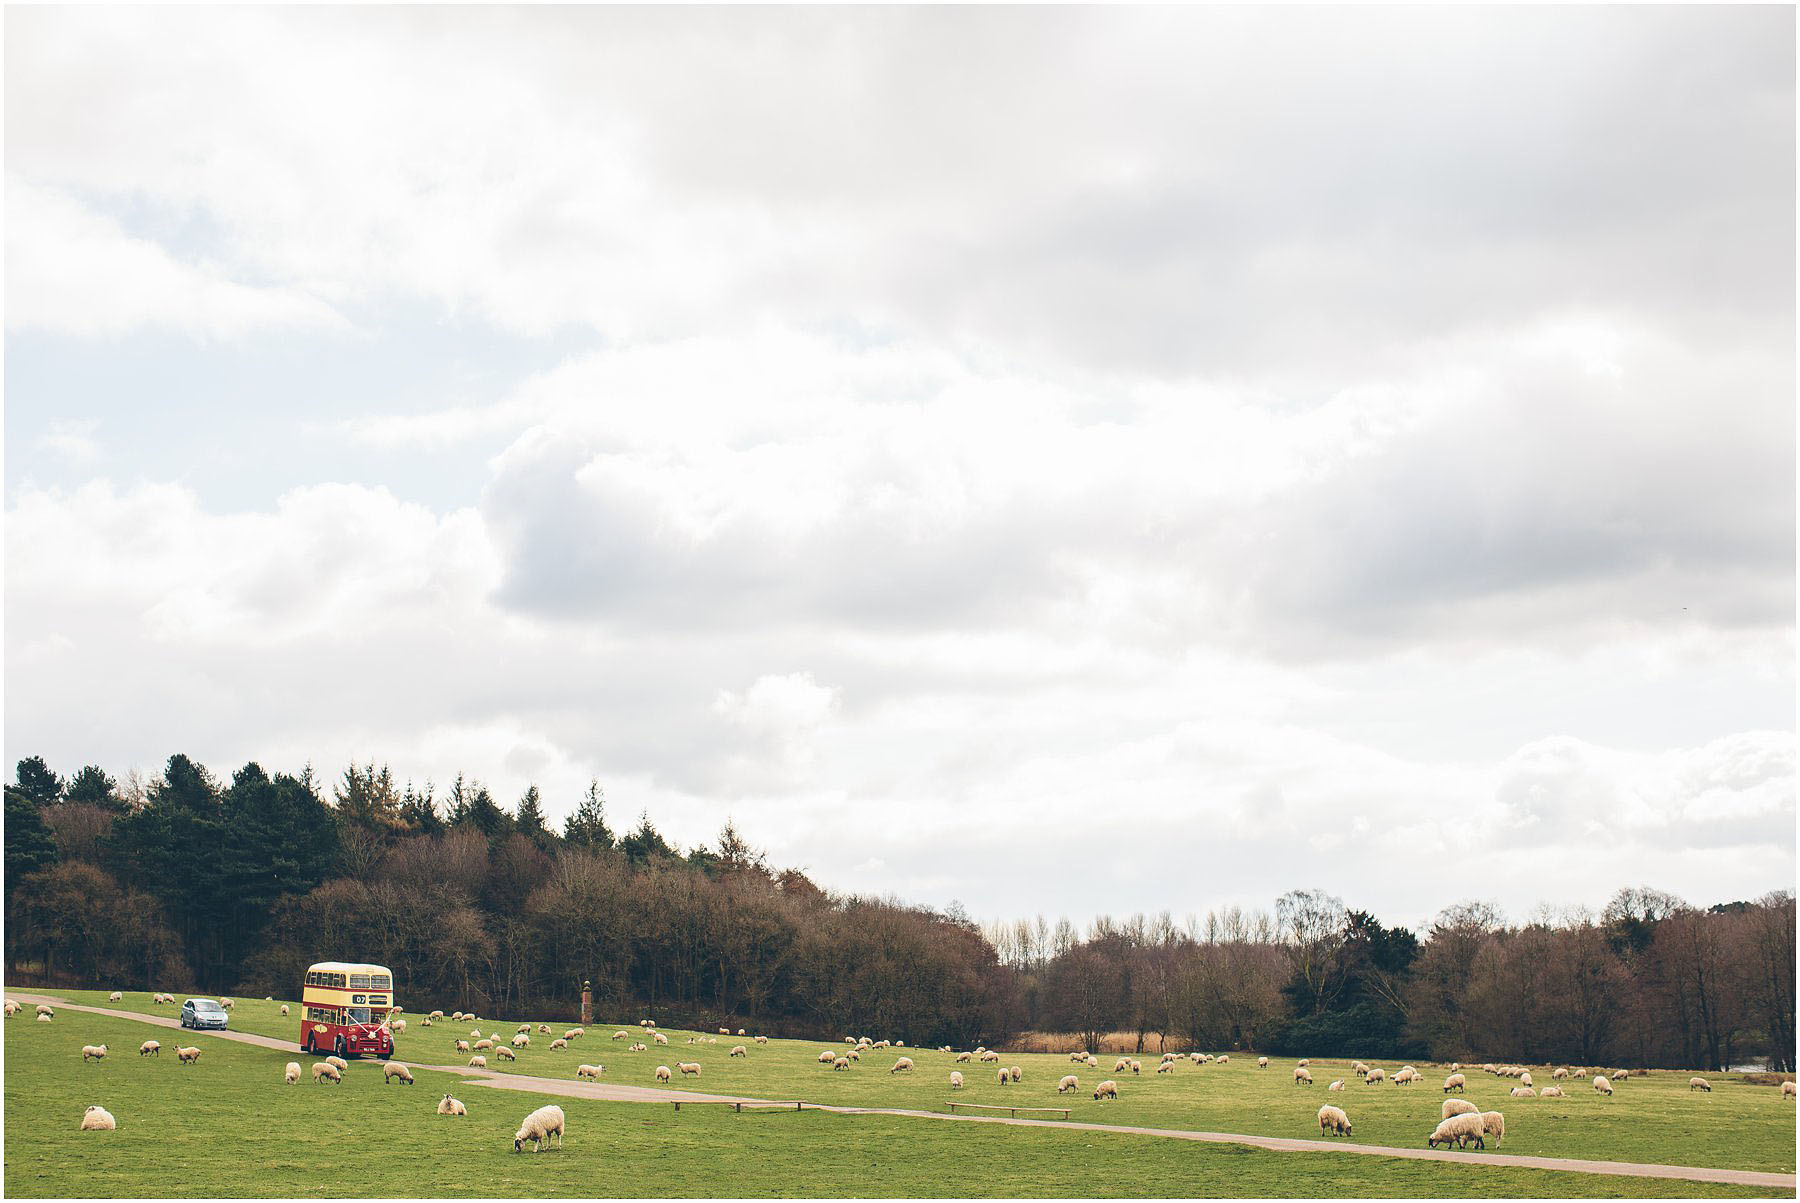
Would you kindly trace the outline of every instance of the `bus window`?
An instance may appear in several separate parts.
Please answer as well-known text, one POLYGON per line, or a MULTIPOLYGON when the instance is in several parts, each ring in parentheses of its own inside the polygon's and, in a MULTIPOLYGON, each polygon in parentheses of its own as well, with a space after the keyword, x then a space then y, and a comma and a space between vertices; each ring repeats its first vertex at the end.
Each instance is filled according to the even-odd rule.
POLYGON ((366 1007, 351 1007, 349 1011, 350 1022, 364 1024, 371 1022, 371 1010, 366 1007))
POLYGON ((371 975, 370 985, 372 989, 381 990, 391 990, 391 979, 389 975, 381 974, 371 975))
POLYGON ((352 989, 366 989, 370 988, 370 977, 366 974, 350 974, 348 986, 352 989))

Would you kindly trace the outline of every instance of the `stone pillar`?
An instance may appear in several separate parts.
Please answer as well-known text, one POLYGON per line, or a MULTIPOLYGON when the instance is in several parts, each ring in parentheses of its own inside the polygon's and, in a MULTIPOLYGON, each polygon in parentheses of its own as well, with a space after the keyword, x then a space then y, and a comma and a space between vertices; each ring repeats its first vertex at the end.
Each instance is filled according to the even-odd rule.
POLYGON ((584 1026, 589 1025, 593 1022, 592 999, 592 993, 591 982, 584 980, 581 995, 581 1008, 580 1012, 581 1022, 584 1026))

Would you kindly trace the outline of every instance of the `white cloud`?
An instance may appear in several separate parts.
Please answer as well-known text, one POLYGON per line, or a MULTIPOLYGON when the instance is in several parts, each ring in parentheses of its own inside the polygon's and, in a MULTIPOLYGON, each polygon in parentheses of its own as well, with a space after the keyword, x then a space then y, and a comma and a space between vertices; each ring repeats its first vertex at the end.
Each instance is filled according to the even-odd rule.
POLYGON ((93 464, 101 455, 100 447, 94 436, 100 425, 99 419, 80 419, 53 422, 36 443, 39 448, 53 453, 72 465, 82 467, 93 464))

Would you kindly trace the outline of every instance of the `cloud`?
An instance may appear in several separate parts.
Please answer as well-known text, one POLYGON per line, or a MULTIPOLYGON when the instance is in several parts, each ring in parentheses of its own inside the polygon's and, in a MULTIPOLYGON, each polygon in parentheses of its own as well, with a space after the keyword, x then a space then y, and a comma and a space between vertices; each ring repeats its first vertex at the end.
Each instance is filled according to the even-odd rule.
POLYGON ((45 434, 35 441, 37 447, 57 455, 72 466, 86 467, 98 460, 101 453, 99 444, 93 437, 100 425, 99 419, 77 419, 52 422, 45 434))

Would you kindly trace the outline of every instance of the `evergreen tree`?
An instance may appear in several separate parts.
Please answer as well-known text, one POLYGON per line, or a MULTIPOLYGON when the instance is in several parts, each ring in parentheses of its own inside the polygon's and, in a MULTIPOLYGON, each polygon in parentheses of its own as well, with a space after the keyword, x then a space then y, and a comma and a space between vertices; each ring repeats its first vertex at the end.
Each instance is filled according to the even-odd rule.
POLYGON ((604 820, 604 799, 603 792, 596 781, 591 781, 582 801, 575 812, 565 820, 564 839, 571 844, 591 848, 612 848, 615 839, 604 820))
POLYGON ((116 781, 97 766, 89 765, 81 768, 67 784, 63 792, 64 800, 69 803, 94 805, 112 811, 121 813, 127 809, 125 802, 119 794, 116 781))
POLYGON ((229 986, 230 982, 218 983, 223 967, 224 926, 215 911, 221 899, 221 869, 218 851, 225 835, 218 788, 206 770, 182 754, 171 755, 161 779, 150 784, 144 808, 118 819, 108 840, 124 873, 164 904, 182 935, 190 957, 206 985, 229 986))
POLYGON ((648 864, 652 859, 675 858, 679 854, 653 827, 646 812, 641 812, 639 826, 619 842, 629 863, 640 865, 648 864))
POLYGON ((456 786, 463 792, 464 801, 450 823, 451 827, 473 827, 491 840, 509 833, 512 820, 493 798, 486 786, 478 782, 463 790, 460 775, 456 786))
POLYGON ((554 836, 547 828, 542 809, 539 788, 534 783, 529 785, 520 799, 514 824, 517 830, 541 850, 546 850, 554 843, 554 836))
POLYGON ((37 805, 19 788, 7 786, 4 791, 4 873, 7 895, 9 899, 15 886, 24 876, 54 865, 58 858, 56 847, 37 805))
POLYGON ((41 757, 33 756, 17 762, 17 787, 30 802, 38 806, 53 805, 62 799, 63 783, 41 757))
POLYGON ((428 781, 422 791, 415 791, 409 781, 404 791, 399 811, 401 822, 410 833, 429 836, 441 833, 446 827, 435 802, 433 785, 428 781))
POLYGON ((225 959, 235 963, 252 952, 272 905, 285 894, 304 894, 333 874, 339 854, 338 828, 326 803, 299 779, 281 773, 271 779, 254 761, 241 768, 222 797, 223 839, 218 851, 220 904, 228 917, 225 959))

